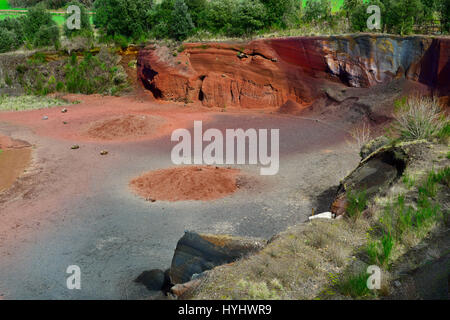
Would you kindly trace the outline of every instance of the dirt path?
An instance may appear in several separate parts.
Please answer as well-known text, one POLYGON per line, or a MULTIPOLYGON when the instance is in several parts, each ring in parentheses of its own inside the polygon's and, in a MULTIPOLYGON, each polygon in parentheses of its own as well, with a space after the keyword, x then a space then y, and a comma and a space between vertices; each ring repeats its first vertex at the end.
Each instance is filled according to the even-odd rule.
POLYGON ((313 208, 324 208, 326 201, 317 203, 318 196, 325 195, 330 186, 336 185, 358 162, 357 152, 349 149, 345 141, 347 137, 345 131, 315 121, 259 112, 213 112, 200 108, 188 108, 171 104, 158 104, 129 97, 71 96, 84 103, 68 106, 68 112, 62 113, 60 108, 14 113, 0 113, 0 134, 27 141, 34 146, 33 163, 26 173, 8 190, 0 194, 0 294, 6 299, 134 299, 152 296, 132 280, 144 270, 168 267, 178 240, 186 230, 268 238, 295 223, 305 220, 313 208), (193 120, 204 120, 204 129, 217 128, 222 131, 228 128, 280 128, 280 170, 277 176, 259 176, 259 166, 240 165, 232 167, 239 169, 249 177, 245 185, 228 197, 211 201, 149 202, 135 195, 129 188, 129 181, 145 172, 173 167, 170 156, 173 145, 169 134, 176 128, 192 128, 193 120), (156 130, 135 139, 100 140, 83 134, 91 124, 108 118, 127 115, 158 117, 165 120, 156 130), (65 269, 70 265, 79 265, 82 273, 82 290, 67 290, 65 269), (100 152, 106 149, 109 153, 103 157, 100 152), (71 150, 74 144, 80 145, 78 150, 71 150))

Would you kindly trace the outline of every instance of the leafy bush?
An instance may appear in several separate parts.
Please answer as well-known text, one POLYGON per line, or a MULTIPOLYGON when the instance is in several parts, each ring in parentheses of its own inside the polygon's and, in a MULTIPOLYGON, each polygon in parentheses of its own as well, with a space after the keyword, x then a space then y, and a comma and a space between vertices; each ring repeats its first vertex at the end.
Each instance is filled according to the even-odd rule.
POLYGON ((86 54, 83 59, 78 60, 75 54, 71 56, 65 67, 65 84, 67 92, 76 93, 90 94, 97 93, 101 93, 116 94, 127 87, 126 75, 122 67, 118 66, 115 56, 103 49, 97 56, 94 56, 89 53, 86 54))

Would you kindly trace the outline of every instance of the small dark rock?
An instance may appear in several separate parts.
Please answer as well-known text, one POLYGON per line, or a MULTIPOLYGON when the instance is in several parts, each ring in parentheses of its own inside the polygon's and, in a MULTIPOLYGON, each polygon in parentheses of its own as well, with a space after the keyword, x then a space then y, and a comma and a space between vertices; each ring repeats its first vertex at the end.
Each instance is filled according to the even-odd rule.
POLYGON ((147 289, 153 291, 159 291, 163 289, 167 282, 166 273, 163 271, 158 269, 154 269, 149 271, 145 271, 135 279, 135 283, 140 283, 146 286, 147 289))

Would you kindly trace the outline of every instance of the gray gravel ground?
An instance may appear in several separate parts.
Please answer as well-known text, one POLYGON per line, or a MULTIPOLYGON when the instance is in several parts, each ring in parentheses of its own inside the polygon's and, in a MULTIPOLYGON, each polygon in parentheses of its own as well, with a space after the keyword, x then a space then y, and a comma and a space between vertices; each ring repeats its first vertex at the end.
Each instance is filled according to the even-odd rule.
POLYGON ((226 198, 208 202, 147 202, 133 195, 128 188, 128 181, 143 172, 172 166, 170 152, 173 145, 168 137, 157 140, 123 144, 79 143, 81 148, 76 151, 70 150, 71 142, 38 137, 27 129, 0 122, 0 133, 27 140, 35 145, 34 164, 27 174, 31 178, 19 180, 25 186, 9 193, 6 201, 0 203, 0 274, 0 298, 9 299, 135 299, 148 298, 154 295, 132 281, 143 271, 155 268, 165 269, 169 266, 177 242, 186 230, 268 238, 294 224, 306 220, 312 208, 326 208, 328 190, 339 182, 359 161, 358 153, 345 142, 348 137, 344 131, 320 122, 276 115, 220 114, 203 127, 232 128, 280 128, 280 170, 277 176, 259 176, 259 166, 235 166, 248 175, 247 183, 236 193, 226 198), (82 273, 82 290, 68 290, 66 286, 66 268, 70 265, 79 265, 82 273), (109 155, 102 157, 98 155, 101 149, 108 149, 109 155))

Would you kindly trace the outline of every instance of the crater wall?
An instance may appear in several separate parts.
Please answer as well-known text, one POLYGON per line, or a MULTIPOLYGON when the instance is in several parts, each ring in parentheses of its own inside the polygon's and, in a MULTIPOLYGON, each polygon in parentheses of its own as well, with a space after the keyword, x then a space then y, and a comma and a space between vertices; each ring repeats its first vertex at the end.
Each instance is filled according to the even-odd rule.
POLYGON ((140 50, 138 57, 138 77, 146 88, 152 91, 155 97, 159 99, 193 102, 199 102, 208 107, 278 108, 290 99, 306 107, 318 98, 324 96, 325 88, 331 85, 340 85, 348 87, 365 88, 388 83, 395 79, 405 79, 425 85, 435 94, 441 96, 448 96, 450 89, 450 38, 438 38, 417 36, 405 37, 363 34, 359 35, 323 37, 298 37, 271 39, 261 39, 245 43, 194 43, 184 44, 181 48, 172 50, 166 47, 149 46, 140 50))

